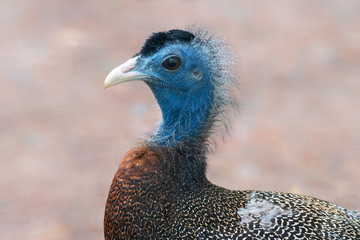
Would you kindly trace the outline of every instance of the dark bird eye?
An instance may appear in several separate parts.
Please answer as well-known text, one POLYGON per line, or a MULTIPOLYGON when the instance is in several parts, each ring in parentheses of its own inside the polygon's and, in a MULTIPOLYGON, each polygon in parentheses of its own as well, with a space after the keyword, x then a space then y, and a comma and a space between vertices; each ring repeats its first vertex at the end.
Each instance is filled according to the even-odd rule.
POLYGON ((180 67, 181 63, 181 61, 179 57, 175 56, 171 56, 167 58, 163 61, 162 66, 166 69, 171 71, 175 71, 176 70, 180 67))

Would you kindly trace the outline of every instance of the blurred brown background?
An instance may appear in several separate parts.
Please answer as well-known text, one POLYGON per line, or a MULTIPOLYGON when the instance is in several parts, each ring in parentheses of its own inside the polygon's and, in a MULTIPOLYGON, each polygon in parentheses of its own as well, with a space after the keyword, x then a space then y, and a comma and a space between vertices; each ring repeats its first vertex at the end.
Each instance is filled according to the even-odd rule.
POLYGON ((150 90, 142 82, 128 83, 103 91, 103 81, 108 72, 138 51, 146 37, 152 32, 174 28, 183 28, 195 23, 208 26, 231 46, 239 60, 237 71, 240 77, 242 104, 241 113, 235 121, 231 137, 219 142, 216 153, 210 157, 208 175, 214 183, 231 189, 259 189, 301 193, 328 200, 350 209, 360 209, 360 1, 270 1, 199 1, 133 1, 3 0, 0 9, 0 132, 0 238, 8 240, 38 240, 103 239, 102 226, 104 206, 111 180, 124 153, 152 131, 160 115, 150 90))

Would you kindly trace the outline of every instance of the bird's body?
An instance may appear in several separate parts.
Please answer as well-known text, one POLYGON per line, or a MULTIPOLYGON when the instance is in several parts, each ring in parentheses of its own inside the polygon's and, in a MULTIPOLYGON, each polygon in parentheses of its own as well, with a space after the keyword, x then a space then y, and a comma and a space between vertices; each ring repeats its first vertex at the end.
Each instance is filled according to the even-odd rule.
POLYGON ((130 150, 122 161, 111 186, 105 212, 105 239, 285 239, 360 239, 360 214, 312 197, 287 193, 255 191, 236 191, 224 189, 209 182, 206 177, 206 157, 208 150, 209 135, 218 127, 227 127, 226 112, 237 104, 231 94, 232 77, 227 67, 228 56, 221 42, 208 35, 203 29, 188 31, 175 30, 153 34, 145 43, 139 54, 109 74, 105 82, 105 87, 129 80, 144 80, 152 90, 162 110, 163 120, 157 133, 134 149, 130 150))
POLYGON ((347 211, 333 204, 306 196, 274 192, 248 191, 238 191, 228 190, 214 185, 201 176, 204 173, 196 173, 201 178, 190 180, 188 174, 194 174, 190 165, 184 167, 182 162, 187 158, 177 151, 171 152, 167 149, 144 145, 130 151, 122 161, 113 181, 106 207, 105 223, 106 239, 335 239, 359 239, 359 220, 355 212, 347 211))

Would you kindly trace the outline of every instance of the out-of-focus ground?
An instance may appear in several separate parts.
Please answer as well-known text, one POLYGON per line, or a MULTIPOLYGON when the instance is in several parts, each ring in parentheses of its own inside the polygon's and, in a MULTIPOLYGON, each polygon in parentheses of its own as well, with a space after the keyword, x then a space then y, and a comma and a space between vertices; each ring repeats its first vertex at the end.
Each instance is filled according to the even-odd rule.
POLYGON ((242 107, 239 117, 235 119, 231 137, 219 142, 216 153, 210 157, 208 176, 214 183, 231 189, 259 189, 301 193, 325 199, 350 209, 360 209, 360 1, 236 1, 132 1, 2 0, 0 11, 0 240, 34 239, 38 240, 103 239, 102 225, 104 206, 111 180, 124 153, 154 129, 161 115, 150 91, 142 82, 128 83, 104 90, 103 81, 108 72, 137 52, 150 32, 188 26, 194 23, 211 27, 212 31, 226 40, 238 58, 237 70, 241 87, 242 107))

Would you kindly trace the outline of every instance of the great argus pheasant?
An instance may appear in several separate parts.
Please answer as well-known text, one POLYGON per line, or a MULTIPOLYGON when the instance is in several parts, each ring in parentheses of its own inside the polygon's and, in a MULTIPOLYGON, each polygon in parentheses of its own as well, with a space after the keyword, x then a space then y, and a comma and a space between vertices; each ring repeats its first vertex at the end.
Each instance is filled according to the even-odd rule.
POLYGON ((212 143, 212 135, 227 130, 229 115, 235 111, 237 103, 233 93, 234 85, 234 77, 230 70, 232 55, 224 43, 204 29, 193 27, 188 30, 172 30, 152 34, 145 42, 139 53, 109 73, 104 84, 105 88, 127 81, 141 80, 148 85, 155 97, 162 111, 162 121, 156 133, 128 152, 122 160, 113 180, 106 204, 104 224, 105 239, 287 239, 360 239, 360 214, 355 211, 350 211, 331 203, 308 196, 288 193, 256 191, 239 191, 229 190, 212 184, 206 177, 206 163, 209 147, 212 143))

